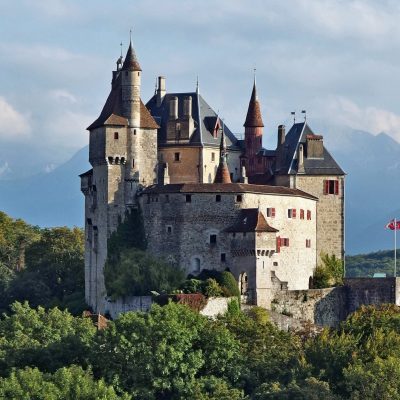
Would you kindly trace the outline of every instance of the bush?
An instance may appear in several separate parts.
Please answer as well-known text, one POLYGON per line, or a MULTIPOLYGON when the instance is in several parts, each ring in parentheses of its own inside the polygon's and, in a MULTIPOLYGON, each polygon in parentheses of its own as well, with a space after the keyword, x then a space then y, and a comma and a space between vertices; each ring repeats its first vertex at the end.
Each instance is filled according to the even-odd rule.
POLYGON ((225 297, 232 297, 234 296, 240 298, 240 293, 237 282, 235 278, 230 271, 222 271, 224 272, 213 270, 208 270, 204 269, 206 270, 202 270, 198 277, 199 280, 207 281, 209 278, 213 279, 218 283, 222 290, 221 295, 225 297))
POLYGON ((161 293, 170 293, 181 285, 184 279, 184 272, 177 267, 166 263, 159 259, 152 257, 144 251, 136 249, 123 249, 119 256, 119 260, 113 262, 108 259, 105 265, 104 272, 105 283, 107 294, 114 299, 126 296, 133 296, 150 295, 152 290, 161 293))
POLYGON ((315 271, 314 275, 313 284, 314 288, 324 288, 328 287, 341 285, 343 284, 344 268, 343 261, 339 259, 334 255, 330 256, 327 254, 323 254, 325 255, 321 255, 322 265, 318 265, 315 271))
POLYGON ((215 279, 210 278, 206 280, 204 288, 204 294, 208 297, 218 297, 222 296, 223 292, 223 291, 221 287, 215 279))

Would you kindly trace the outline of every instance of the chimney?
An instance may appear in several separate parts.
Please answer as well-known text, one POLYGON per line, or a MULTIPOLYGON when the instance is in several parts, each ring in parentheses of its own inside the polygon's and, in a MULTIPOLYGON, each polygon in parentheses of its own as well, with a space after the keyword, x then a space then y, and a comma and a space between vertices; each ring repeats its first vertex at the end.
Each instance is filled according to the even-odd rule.
POLYGON ((241 167, 241 171, 240 182, 243 183, 247 184, 248 183, 248 179, 246 175, 246 169, 244 165, 241 167))
POLYGON ((307 151, 307 158, 322 159, 323 159, 324 155, 323 154, 323 136, 319 135, 311 135, 311 134, 306 136, 307 144, 306 153, 307 151))
POLYGON ((283 144, 285 143, 285 125, 279 125, 278 128, 278 141, 277 145, 278 147, 283 144))
POLYGON ((170 179, 168 167, 168 163, 165 163, 164 169, 163 180, 163 184, 166 185, 170 183, 170 179))
POLYGON ((304 167, 304 149, 303 144, 301 144, 299 145, 298 154, 298 173, 303 173, 305 172, 304 167))
POLYGON ((166 77, 160 76, 158 78, 157 101, 157 107, 160 107, 163 101, 164 97, 166 93, 166 89, 165 78, 166 77))
POLYGON ((169 118, 170 120, 174 120, 178 119, 178 97, 174 96, 173 96, 170 101, 169 106, 169 118))
POLYGON ((185 98, 184 96, 183 113, 184 117, 186 117, 190 118, 192 115, 192 97, 190 96, 186 96, 185 98))

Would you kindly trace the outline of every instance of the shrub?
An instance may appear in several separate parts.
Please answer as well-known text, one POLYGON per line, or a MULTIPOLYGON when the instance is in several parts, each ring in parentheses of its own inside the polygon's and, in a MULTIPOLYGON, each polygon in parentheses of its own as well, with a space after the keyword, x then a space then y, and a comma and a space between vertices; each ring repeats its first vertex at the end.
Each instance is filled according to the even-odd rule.
POLYGON ((339 259, 334 255, 330 256, 327 254, 323 254, 325 255, 321 255, 322 265, 318 265, 315 271, 314 275, 313 284, 314 288, 324 288, 334 286, 343 285, 343 280, 344 270, 343 261, 339 259))
POLYGON ((204 292, 204 294, 208 297, 217 297, 222 296, 223 292, 222 288, 216 280, 211 278, 208 278, 205 283, 204 292))

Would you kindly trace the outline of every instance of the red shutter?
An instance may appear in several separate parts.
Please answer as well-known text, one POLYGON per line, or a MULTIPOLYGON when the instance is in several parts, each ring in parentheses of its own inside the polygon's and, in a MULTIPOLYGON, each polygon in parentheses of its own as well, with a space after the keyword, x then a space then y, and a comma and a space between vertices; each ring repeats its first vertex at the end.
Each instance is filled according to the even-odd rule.
POLYGON ((293 209, 292 212, 292 217, 295 218, 296 218, 296 209, 293 209))
POLYGON ((300 209, 300 219, 304 219, 304 210, 302 209, 300 209))
POLYGON ((324 194, 328 194, 329 192, 329 180, 324 180, 324 194))
POLYGON ((271 217, 273 217, 274 219, 275 215, 275 208, 272 208, 271 211, 271 217))
POLYGON ((307 220, 311 220, 311 211, 309 210, 307 210, 307 220))
POLYGON ((287 238, 286 241, 286 246, 289 247, 289 238, 287 238))
POLYGON ((280 253, 281 242, 281 238, 279 237, 277 237, 276 240, 276 252, 279 253, 280 253))
POLYGON ((339 182, 337 179, 334 184, 334 189, 335 195, 338 195, 339 193, 339 182))

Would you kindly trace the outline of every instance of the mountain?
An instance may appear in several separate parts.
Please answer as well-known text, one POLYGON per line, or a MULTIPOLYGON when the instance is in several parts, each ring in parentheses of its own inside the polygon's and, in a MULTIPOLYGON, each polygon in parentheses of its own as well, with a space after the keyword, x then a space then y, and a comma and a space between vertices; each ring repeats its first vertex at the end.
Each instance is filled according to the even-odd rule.
MULTIPOLYGON (((400 218, 400 186, 398 182, 400 178, 400 144, 384 133, 373 135, 367 132, 357 131, 347 128, 330 126, 320 130, 323 134, 328 149, 346 172, 346 254, 365 253, 393 248, 394 244, 393 232, 385 229, 386 222, 395 217, 400 218)), ((30 223, 42 226, 69 225, 83 226, 84 216, 84 198, 80 191, 80 183, 78 175, 90 168, 88 161, 88 147, 84 147, 67 162, 49 172, 18 180, 0 181, 0 209, 14 217, 22 218, 30 223)))
POLYGON ((78 175, 84 172, 90 168, 88 161, 88 147, 86 146, 77 152, 70 160, 56 168, 50 172, 38 174, 28 178, 13 180, 6 180, 0 181, 0 209, 15 218, 21 218, 32 224, 45 227, 66 225, 67 226, 83 226, 84 218, 84 197, 80 190, 80 180, 78 175))

